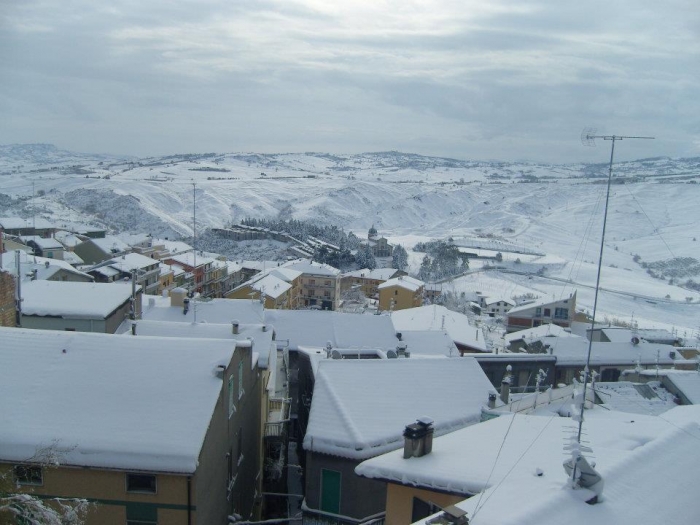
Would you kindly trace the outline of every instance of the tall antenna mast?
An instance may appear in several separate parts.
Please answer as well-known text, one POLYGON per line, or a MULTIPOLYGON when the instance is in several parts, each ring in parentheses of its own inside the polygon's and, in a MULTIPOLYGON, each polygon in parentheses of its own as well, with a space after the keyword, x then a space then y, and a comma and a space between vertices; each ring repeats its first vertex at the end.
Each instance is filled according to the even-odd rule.
POLYGON ((194 281, 193 294, 196 293, 197 289, 196 260, 196 183, 193 182, 193 245, 193 275, 194 281))
POLYGON ((587 146, 595 146, 595 139, 600 139, 611 141, 611 152, 609 164, 609 171, 607 183, 602 232, 600 246, 593 309, 583 382, 583 394, 581 398, 578 416, 578 427, 576 439, 577 445, 574 449, 571 460, 566 461, 564 466, 567 473, 570 469, 571 480, 573 484, 587 488, 598 485, 602 491, 602 478, 588 463, 582 455, 581 439, 588 382, 591 374, 590 369, 590 362, 592 350, 593 334, 595 327, 595 323, 605 238, 609 200, 614 158, 615 142, 627 139, 654 139, 654 137, 642 136, 596 135, 596 129, 586 127, 581 134, 582 143, 587 146))

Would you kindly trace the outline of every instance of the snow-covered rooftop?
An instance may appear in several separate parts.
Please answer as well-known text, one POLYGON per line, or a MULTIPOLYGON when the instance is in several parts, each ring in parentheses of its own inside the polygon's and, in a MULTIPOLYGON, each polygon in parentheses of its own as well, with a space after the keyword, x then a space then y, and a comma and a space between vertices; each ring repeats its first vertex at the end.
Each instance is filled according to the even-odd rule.
POLYGON ((406 460, 396 452, 366 461, 356 468, 356 472, 369 477, 394 480, 406 484, 460 494, 484 493, 456 504, 472 521, 484 525, 551 525, 565 523, 580 525, 599 523, 622 525, 650 525, 660 523, 696 523, 699 508, 697 497, 692 490, 678 489, 695 485, 700 458, 696 452, 700 431, 700 407, 676 407, 660 417, 594 409, 588 411, 584 425, 587 444, 592 448, 597 470, 603 477, 605 485, 601 500, 595 506, 584 503, 593 493, 584 489, 572 490, 567 487, 568 479, 562 466, 565 438, 573 429, 572 420, 556 416, 505 415, 434 440, 432 452, 425 456, 406 460))
POLYGON ((216 260, 213 258, 204 256, 190 252, 175 255, 167 256, 166 259, 170 260, 177 263, 194 268, 195 267, 199 267, 211 264, 216 260))
POLYGON ((595 382, 595 394, 603 407, 623 412, 636 413, 650 415, 658 415, 678 406, 674 401, 675 396, 667 390, 657 381, 650 381, 645 384, 634 383, 627 381, 620 381, 616 382, 595 382))
MULTIPOLYGON (((41 280, 48 279, 60 270, 63 270, 84 277, 85 279, 92 280, 92 276, 82 272, 73 267, 70 263, 64 260, 55 259, 36 256, 20 251, 20 270, 24 280, 30 279, 34 270, 37 270, 37 279, 41 280)), ((0 267, 16 275, 15 252, 6 252, 0 255, 0 267)))
POLYGON ((547 298, 542 298, 535 300, 525 302, 518 305, 512 308, 508 313, 508 315, 514 314, 531 309, 531 308, 540 307, 561 302, 575 297, 576 293, 575 290, 570 297, 562 297, 561 299, 547 298))
POLYGON ((440 330, 405 330, 401 332, 402 336, 402 342, 406 344, 406 350, 409 351, 412 357, 419 356, 446 356, 450 357, 459 356, 459 353, 455 344, 448 332, 440 330))
POLYGON ((67 248, 73 248, 79 244, 83 242, 83 240, 73 233, 61 230, 54 233, 54 238, 58 240, 61 244, 67 248))
POLYGON ((446 359, 327 360, 319 363, 304 447, 307 450, 354 459, 365 459, 403 446, 403 428, 424 416, 432 418, 437 435, 478 422, 481 416, 481 409, 493 388, 478 363, 472 358, 446 359))
POLYGON ((135 269, 144 269, 158 264, 158 261, 146 256, 136 253, 127 253, 114 258, 109 264, 109 266, 123 273, 129 273, 135 269))
POLYGON ((471 347, 481 351, 488 351, 480 328, 470 325, 468 317, 462 314, 449 310, 443 306, 437 305, 429 305, 420 307, 400 310, 392 312, 391 317, 397 332, 412 330, 434 330, 447 331, 455 343, 471 347))
POLYGON ((288 268, 299 271, 306 274, 319 275, 334 277, 339 276, 341 271, 329 265, 315 262, 310 260, 302 259, 292 261, 288 262, 283 265, 284 268, 288 268))
POLYGON ((168 252, 172 254, 190 251, 194 249, 189 245, 184 242, 164 239, 152 239, 152 246, 163 246, 168 252))
POLYGON ((130 250, 130 246, 117 237, 115 236, 106 236, 103 238, 91 238, 84 242, 91 243, 100 248, 101 251, 107 254, 113 253, 117 253, 130 250))
POLYGON ((408 276, 401 276, 399 277, 393 278, 386 281, 378 286, 379 290, 397 286, 404 289, 414 292, 420 289, 424 285, 423 281, 418 280, 408 276))
POLYGON ((385 281, 391 279, 398 270, 391 268, 378 268, 371 270, 367 268, 351 271, 343 274, 344 278, 350 277, 353 278, 361 278, 385 281))
POLYGON ((266 367, 271 350, 276 352, 276 345, 272 341, 273 330, 259 323, 255 324, 239 324, 238 333, 234 335, 231 322, 226 324, 202 322, 195 323, 190 320, 168 321, 141 320, 125 320, 116 332, 133 338, 132 325, 136 324, 135 337, 146 336, 169 337, 199 339, 224 339, 236 341, 253 342, 253 348, 260 357, 260 364, 266 367))
POLYGON ((293 310, 266 310, 265 315, 265 322, 273 325, 278 339, 290 339, 290 349, 295 349, 299 346, 324 347, 330 341, 333 347, 348 348, 379 348, 384 350, 395 348, 398 342, 390 316, 349 314, 332 311, 293 310))
MULTIPOLYGON (((591 361, 592 365, 610 364, 634 366, 638 361, 644 365, 651 365, 657 362, 663 366, 673 365, 677 361, 684 361, 682 355, 667 345, 655 344, 643 342, 636 345, 630 342, 617 343, 607 342, 593 342, 591 352, 591 361)), ((557 357, 557 365, 565 365, 569 366, 585 364, 589 345, 589 341, 584 338, 564 337, 562 338, 541 338, 542 342, 550 348, 550 353, 557 357)))
POLYGON ((240 323, 257 324, 263 322, 263 308, 259 301, 244 299, 225 299, 191 300, 188 312, 184 315, 182 307, 171 306, 171 301, 169 297, 149 296, 147 303, 144 299, 142 318, 147 320, 160 321, 175 321, 180 322, 187 321, 192 322, 196 318, 197 322, 228 324, 237 319, 240 323))
POLYGON ((263 293, 268 296, 275 299, 280 297, 292 287, 288 282, 279 278, 274 275, 268 275, 251 283, 250 285, 253 289, 263 293))
POLYGON ((229 363, 235 350, 230 341, 142 337, 124 337, 100 334, 0 328, 0 381, 3 391, 0 401, 0 459, 6 461, 24 461, 34 456, 38 449, 55 443, 64 464, 77 466, 191 473, 195 471, 204 437, 222 387, 222 380, 214 374, 218 365, 229 363))
POLYGON ((659 342, 666 342, 670 345, 678 339, 672 333, 667 330, 661 329, 643 329, 633 330, 628 328, 618 327, 605 327, 603 328, 596 328, 596 331, 599 330, 604 333, 607 338, 612 342, 629 342, 635 336, 642 339, 659 342))
POLYGON ((40 249, 44 250, 55 249, 62 249, 64 248, 63 244, 54 238, 45 238, 40 236, 34 235, 28 236, 23 236, 19 238, 26 244, 32 242, 37 245, 40 249))
POLYGON ((677 389, 693 404, 700 404, 700 373, 696 371, 670 370, 645 370, 640 372, 640 375, 648 377, 664 377, 677 389))
POLYGON ((104 319, 110 314, 129 300, 132 293, 132 284, 34 280, 26 282, 22 285, 22 315, 44 316, 75 317, 97 319, 104 319))
POLYGON ((540 326, 514 332, 504 335, 504 340, 508 343, 519 340, 523 340, 527 341, 531 339, 536 339, 546 337, 580 337, 557 325, 547 323, 540 326))

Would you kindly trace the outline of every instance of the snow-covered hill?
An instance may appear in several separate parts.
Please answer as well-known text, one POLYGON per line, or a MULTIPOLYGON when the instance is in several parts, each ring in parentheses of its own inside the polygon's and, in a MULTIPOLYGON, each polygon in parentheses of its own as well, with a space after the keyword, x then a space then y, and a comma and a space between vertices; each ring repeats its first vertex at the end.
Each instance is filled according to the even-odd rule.
MULTIPOLYGON (((601 165, 553 165, 533 163, 476 162, 388 152, 353 155, 303 154, 187 154, 141 159, 65 152, 50 145, 0 145, 0 216, 36 214, 55 221, 76 220, 106 225, 118 231, 147 232, 161 236, 191 235, 195 193, 198 229, 236 223, 246 217, 288 217, 331 223, 363 235, 372 224, 391 240, 410 247, 418 240, 453 237, 457 243, 499 250, 546 254, 541 260, 506 254, 505 265, 521 273, 499 274, 500 286, 484 280, 481 287, 497 286, 499 295, 515 295, 515 290, 542 294, 561 293, 562 287, 579 289, 579 303, 590 308, 593 296, 587 292, 594 283, 604 200, 607 154, 601 147, 601 165), (544 266, 546 280, 536 284, 532 274, 544 266)), ((603 287, 624 294, 604 296, 600 306, 611 317, 657 321, 665 325, 697 330, 700 294, 677 286, 694 276, 684 275, 683 280, 651 277, 641 263, 658 263, 661 269, 681 258, 700 260, 700 208, 700 158, 672 159, 663 157, 616 164, 607 233, 603 287)), ((496 275, 491 270, 474 275, 496 275)), ((456 289, 468 287, 457 282, 456 289)))

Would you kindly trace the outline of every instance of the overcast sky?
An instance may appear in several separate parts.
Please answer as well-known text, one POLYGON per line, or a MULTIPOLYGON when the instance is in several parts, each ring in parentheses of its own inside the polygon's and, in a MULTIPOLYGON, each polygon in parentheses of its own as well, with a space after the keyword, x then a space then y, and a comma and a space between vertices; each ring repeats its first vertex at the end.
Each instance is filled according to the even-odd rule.
POLYGON ((0 143, 48 142, 75 151, 146 156, 181 152, 285 152, 318 151, 336 153, 395 150, 468 159, 601 162, 609 156, 609 142, 592 149, 580 145, 581 129, 594 125, 601 134, 656 135, 656 141, 628 141, 616 149, 616 158, 700 155, 700 2, 696 0, 590 0, 586 1, 412 0, 0 0, 0 143))

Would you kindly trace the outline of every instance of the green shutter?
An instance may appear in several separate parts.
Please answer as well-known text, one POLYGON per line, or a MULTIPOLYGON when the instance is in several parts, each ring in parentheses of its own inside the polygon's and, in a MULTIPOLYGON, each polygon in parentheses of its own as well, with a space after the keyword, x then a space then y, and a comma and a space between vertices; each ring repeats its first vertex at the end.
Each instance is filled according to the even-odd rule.
POLYGON ((337 514, 341 513, 340 512, 341 473, 336 471, 321 469, 321 511, 337 514))

